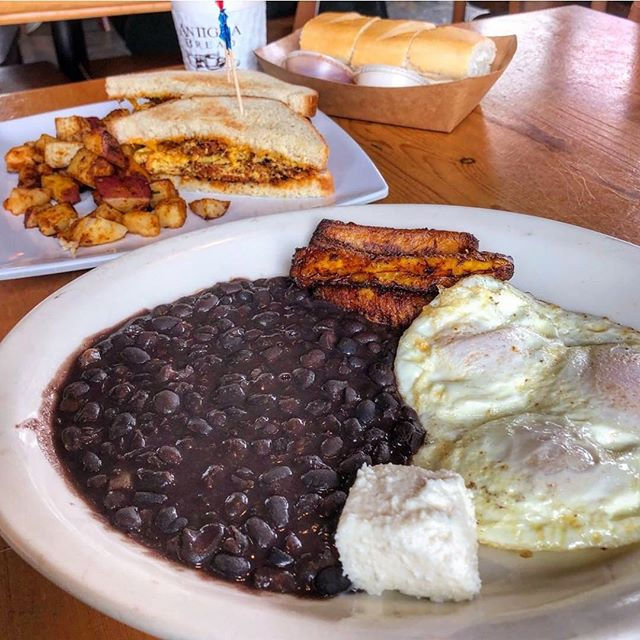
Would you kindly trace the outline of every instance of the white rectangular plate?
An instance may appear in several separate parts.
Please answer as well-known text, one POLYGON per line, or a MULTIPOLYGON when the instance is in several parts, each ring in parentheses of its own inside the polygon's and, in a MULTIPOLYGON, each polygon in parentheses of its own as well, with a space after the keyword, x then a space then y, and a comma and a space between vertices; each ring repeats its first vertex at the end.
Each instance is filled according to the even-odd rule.
MULTIPOLYGON (((321 206, 366 204, 388 196, 388 187, 377 168, 357 143, 325 114, 319 112, 311 121, 325 139, 330 149, 329 168, 335 182, 335 193, 328 198, 281 199, 222 195, 223 200, 231 200, 231 205, 224 217, 217 220, 206 221, 190 213, 184 226, 179 229, 164 229, 157 238, 145 238, 131 234, 116 243, 80 249, 75 258, 63 250, 55 238, 45 237, 36 229, 24 229, 22 216, 14 216, 6 211, 0 212, 0 280, 11 279, 84 269, 96 266, 135 248, 177 235, 240 219, 288 211, 309 209, 321 206)), ((0 152, 3 156, 9 148, 37 138, 43 133, 55 135, 54 118, 75 115, 102 117, 120 105, 114 100, 45 113, 0 123, 0 152)), ((17 186, 17 174, 8 174, 3 163, 0 169, 0 202, 4 201, 13 187, 17 186)), ((80 215, 88 213, 95 207, 90 193, 86 191, 76 209, 80 215)), ((210 195, 181 189, 181 196, 189 201, 210 195)))

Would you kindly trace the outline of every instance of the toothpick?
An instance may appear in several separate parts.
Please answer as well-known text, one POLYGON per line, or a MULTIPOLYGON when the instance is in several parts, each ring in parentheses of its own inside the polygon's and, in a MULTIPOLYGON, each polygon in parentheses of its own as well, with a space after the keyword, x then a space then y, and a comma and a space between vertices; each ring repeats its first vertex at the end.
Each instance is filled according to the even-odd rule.
POLYGON ((233 79, 234 85, 235 85, 236 95, 241 115, 244 115, 244 110, 241 92, 238 79, 235 59, 233 51, 227 50, 227 65, 229 65, 233 79))

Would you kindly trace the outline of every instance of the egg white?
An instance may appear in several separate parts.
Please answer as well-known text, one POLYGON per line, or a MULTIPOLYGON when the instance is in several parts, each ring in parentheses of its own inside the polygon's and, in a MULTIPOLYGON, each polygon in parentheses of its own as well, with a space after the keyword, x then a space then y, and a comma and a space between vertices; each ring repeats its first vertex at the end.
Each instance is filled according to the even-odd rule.
POLYGON ((459 472, 474 492, 480 542, 511 549, 558 550, 594 546, 617 546, 640 540, 640 333, 604 318, 571 312, 537 300, 504 282, 485 276, 472 276, 441 292, 413 323, 400 339, 395 365, 398 388, 405 401, 416 410, 427 432, 427 442, 414 458, 414 463, 431 469, 448 468, 459 472), (554 459, 554 470, 533 461, 554 459), (575 462, 582 456, 590 462, 583 468, 575 462))

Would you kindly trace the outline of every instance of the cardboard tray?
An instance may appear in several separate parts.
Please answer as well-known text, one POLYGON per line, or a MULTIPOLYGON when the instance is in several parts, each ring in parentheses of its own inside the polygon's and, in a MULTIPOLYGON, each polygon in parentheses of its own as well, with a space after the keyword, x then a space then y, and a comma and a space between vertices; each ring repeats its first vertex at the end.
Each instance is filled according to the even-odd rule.
POLYGON ((450 132, 472 111, 500 77, 514 56, 517 46, 516 36, 506 36, 490 37, 496 43, 497 53, 490 73, 484 76, 472 77, 448 83, 402 88, 390 88, 370 87, 339 83, 293 73, 283 67, 284 59, 290 52, 299 49, 300 30, 256 50, 255 52, 262 70, 284 81, 313 88, 319 93, 319 108, 327 114, 354 119, 445 132, 450 132))

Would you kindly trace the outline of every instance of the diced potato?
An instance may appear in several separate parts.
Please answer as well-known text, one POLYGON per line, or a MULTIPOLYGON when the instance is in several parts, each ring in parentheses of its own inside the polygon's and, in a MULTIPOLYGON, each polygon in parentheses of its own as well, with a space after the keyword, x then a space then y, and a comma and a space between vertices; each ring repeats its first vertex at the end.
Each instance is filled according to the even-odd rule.
POLYGON ((63 117, 55 118, 56 136, 59 140, 71 142, 81 142, 85 134, 90 132, 91 127, 86 118, 78 116, 72 116, 68 117, 63 117))
POLYGON ((103 158, 100 157, 88 150, 84 148, 79 150, 70 163, 67 171, 70 176, 82 183, 90 187, 95 187, 95 179, 98 177, 111 175, 114 171, 114 167, 103 158))
POLYGON ((192 212, 204 219, 215 219, 224 215, 229 208, 230 202, 218 200, 211 198, 205 198, 189 202, 189 207, 192 212))
POLYGON ((86 148, 97 155, 104 158, 108 161, 116 166, 124 169, 127 165, 126 159, 116 139, 106 130, 92 132, 85 135, 83 139, 83 143, 86 148))
POLYGON ((117 222, 122 224, 122 218, 123 214, 117 210, 105 203, 101 203, 90 215, 101 218, 117 222))
POLYGON ((85 216, 77 221, 61 238, 72 246, 66 247, 72 250, 73 246, 93 246, 113 242, 122 238, 127 232, 127 228, 123 225, 117 222, 98 217, 85 216))
POLYGON ((69 228, 73 222, 77 219, 77 214, 73 207, 67 203, 63 203, 55 205, 43 210, 39 211, 35 217, 35 221, 40 230, 43 235, 48 236, 55 235, 69 228))
POLYGON ((168 228, 178 228, 183 226, 186 220, 187 211, 186 208, 186 202, 180 198, 171 198, 159 201, 152 211, 158 216, 161 227, 168 228))
POLYGON ((54 169, 53 169, 47 164, 43 162, 36 165, 36 168, 38 172, 41 176, 46 175, 50 175, 54 173, 54 169))
POLYGON ((35 147, 40 155, 44 156, 44 151, 47 144, 54 142, 56 142, 56 138, 50 135, 46 134, 42 134, 35 143, 35 147))
POLYGON ((77 204, 80 200, 79 186, 72 178, 58 174, 46 175, 42 177, 42 186, 50 190, 52 194, 53 199, 60 203, 65 202, 72 204, 77 204))
POLYGON ((126 157, 128 158, 132 157, 135 152, 135 146, 127 143, 125 143, 120 145, 123 152, 126 157))
POLYGON ((42 188, 28 189, 17 187, 11 190, 9 197, 3 203, 3 207, 15 215, 19 215, 24 213, 32 207, 43 204, 48 204, 51 198, 51 194, 49 190, 42 188))
POLYGON ((29 189, 41 187, 41 177, 36 165, 27 165, 19 170, 18 186, 29 189))
POLYGON ((123 214, 122 219, 122 224, 126 227, 129 232, 147 237, 156 236, 160 234, 160 224, 158 216, 154 213, 143 211, 131 211, 123 214))
POLYGON ((104 124, 108 127, 111 123, 120 118, 126 116, 130 115, 130 111, 125 108, 121 108, 110 111, 102 120, 104 124))
POLYGON ((152 179, 149 172, 141 165, 132 158, 134 157, 127 157, 128 163, 125 172, 128 175, 140 175, 144 177, 148 180, 152 179))
POLYGON ((30 208, 25 214, 23 219, 24 227, 28 229, 30 228, 34 228, 38 226, 37 219, 38 214, 42 211, 49 209, 51 206, 48 202, 47 204, 37 205, 30 208))
POLYGON ((178 197, 178 192, 172 182, 166 178, 161 180, 155 180, 150 182, 149 185, 151 189, 151 205, 154 209, 160 201, 178 197))
POLYGON ((4 156, 6 167, 8 172, 18 172, 26 166, 36 165, 38 153, 33 143, 29 144, 26 144, 11 148, 4 156))
POLYGON ((119 211, 125 212, 144 209, 148 207, 151 199, 151 192, 148 181, 142 175, 126 176, 112 176, 96 178, 96 190, 99 195, 99 200, 108 204, 119 211))
POLYGON ((49 142, 45 145, 44 158, 46 164, 53 168, 59 169, 68 167, 74 157, 83 146, 81 142, 74 142, 54 141, 49 142))

